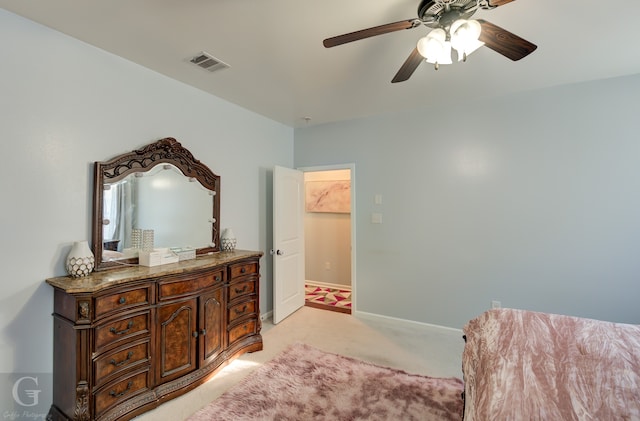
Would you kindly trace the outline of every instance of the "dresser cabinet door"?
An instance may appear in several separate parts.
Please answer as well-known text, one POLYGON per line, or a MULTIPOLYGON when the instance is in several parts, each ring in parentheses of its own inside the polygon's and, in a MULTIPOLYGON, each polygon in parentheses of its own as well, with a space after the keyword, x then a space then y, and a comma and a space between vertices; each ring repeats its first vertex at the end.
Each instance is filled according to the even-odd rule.
POLYGON ((222 352, 224 345, 223 341, 224 337, 223 333, 224 321, 223 288, 219 288, 214 291, 204 295, 200 299, 200 317, 199 332, 200 344, 201 366, 208 364, 222 352))
POLYGON ((159 306, 157 310, 157 322, 156 330, 158 341, 157 345, 158 369, 157 378, 158 384, 180 377, 197 368, 197 299, 193 299, 159 306))

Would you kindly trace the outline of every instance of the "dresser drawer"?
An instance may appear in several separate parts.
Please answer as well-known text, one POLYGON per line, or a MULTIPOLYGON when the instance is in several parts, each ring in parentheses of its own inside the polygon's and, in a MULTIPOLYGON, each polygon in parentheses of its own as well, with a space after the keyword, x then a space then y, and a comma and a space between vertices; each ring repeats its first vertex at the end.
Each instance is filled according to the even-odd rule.
POLYGON ((126 290, 121 290, 117 292, 106 295, 96 297, 95 302, 95 318, 99 318, 108 314, 125 310, 138 306, 150 304, 150 295, 151 289, 150 285, 145 287, 126 290))
POLYGON ((257 280, 255 279, 245 281, 236 283, 229 285, 229 302, 237 298, 250 295, 255 293, 256 291, 257 280))
POLYGON ((250 335, 258 333, 258 323, 257 319, 251 319, 240 323, 234 326, 229 327, 228 334, 228 343, 231 344, 236 341, 250 335))
POLYGON ((228 310, 228 322, 231 322, 246 315, 251 314, 256 312, 257 308, 257 304, 256 300, 251 300, 249 301, 241 302, 232 306, 228 310))
POLYGON ((94 373, 97 385, 100 385, 113 375, 129 369, 135 366, 148 362, 150 358, 150 346, 149 339, 134 344, 105 354, 98 358, 94 362, 94 373))
POLYGON ((96 392, 94 398, 96 419, 108 409, 122 402, 148 390, 151 384, 149 367, 144 370, 139 371, 128 376, 111 384, 107 385, 96 392))
POLYGON ((184 279, 177 280, 169 282, 163 282, 159 283, 159 299, 162 300, 188 295, 207 288, 211 287, 224 281, 224 270, 220 269, 219 271, 212 272, 205 275, 184 279))
POLYGON ((243 263, 238 264, 230 265, 229 269, 230 275, 230 280, 232 283, 234 279, 249 275, 258 273, 258 261, 243 263))
POLYGON ((134 314, 124 318, 105 323, 96 327, 95 332, 95 348, 97 354, 104 348, 110 345, 149 334, 151 325, 150 314, 150 310, 145 312, 134 314))

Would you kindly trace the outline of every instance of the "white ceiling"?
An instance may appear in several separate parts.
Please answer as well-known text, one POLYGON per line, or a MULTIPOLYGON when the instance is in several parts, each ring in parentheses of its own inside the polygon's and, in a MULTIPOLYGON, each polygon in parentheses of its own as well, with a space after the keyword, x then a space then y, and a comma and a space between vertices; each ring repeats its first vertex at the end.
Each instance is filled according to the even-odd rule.
POLYGON ((539 49, 520 61, 513 62, 485 47, 471 55, 467 62, 442 67, 436 72, 430 64, 422 63, 409 81, 393 84, 389 83, 419 39, 430 30, 423 26, 379 36, 327 49, 322 46, 322 39, 365 28, 417 17, 418 0, 47 0, 0 0, 0 7, 55 29, 83 41, 292 127, 296 127, 438 105, 451 105, 464 100, 475 100, 569 83, 640 73, 640 25, 636 21, 640 13, 640 3, 636 0, 601 1, 591 0, 518 0, 492 10, 480 10, 474 16, 498 25, 537 45, 539 49), (189 63, 188 59, 204 50, 230 65, 228 69, 210 73, 189 63))

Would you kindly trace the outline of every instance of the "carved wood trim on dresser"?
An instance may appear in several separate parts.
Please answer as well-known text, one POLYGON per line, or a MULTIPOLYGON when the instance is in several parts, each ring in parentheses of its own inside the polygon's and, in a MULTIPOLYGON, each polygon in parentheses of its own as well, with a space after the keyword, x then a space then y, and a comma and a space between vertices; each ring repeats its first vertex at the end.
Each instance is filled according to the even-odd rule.
POLYGON ((136 266, 94 273, 84 278, 60 277, 46 280, 54 289, 54 371, 53 404, 47 418, 51 420, 128 420, 192 389, 206 380, 233 359, 246 352, 258 351, 263 348, 259 305, 259 262, 263 252, 237 250, 216 253, 177 263, 153 267, 136 266))

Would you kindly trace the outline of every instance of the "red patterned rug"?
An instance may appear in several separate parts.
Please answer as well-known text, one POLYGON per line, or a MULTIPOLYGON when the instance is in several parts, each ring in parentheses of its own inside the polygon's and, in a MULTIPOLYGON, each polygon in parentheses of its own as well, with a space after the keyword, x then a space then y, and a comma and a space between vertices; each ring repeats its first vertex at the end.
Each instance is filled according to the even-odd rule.
POLYGON ((462 397, 463 382, 456 378, 433 378, 375 365, 355 359, 325 352, 304 344, 294 344, 272 360, 266 363, 214 401, 191 416, 187 421, 253 421, 260 420, 301 421, 316 420, 419 421, 461 420, 463 405, 462 397))
POLYGON ((305 286, 305 305, 311 307, 351 314, 352 303, 351 298, 351 289, 335 288, 315 285, 308 283, 305 286))

